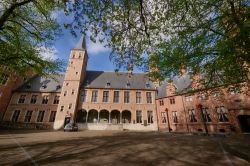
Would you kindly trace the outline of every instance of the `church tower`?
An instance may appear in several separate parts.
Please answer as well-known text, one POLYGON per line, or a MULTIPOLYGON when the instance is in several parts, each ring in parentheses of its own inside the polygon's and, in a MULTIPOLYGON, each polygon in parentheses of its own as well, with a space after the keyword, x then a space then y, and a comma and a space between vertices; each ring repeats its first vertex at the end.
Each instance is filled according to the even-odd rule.
POLYGON ((65 75, 61 93, 60 97, 60 101, 57 110, 56 118, 54 124, 54 129, 61 129, 67 123, 74 120, 74 115, 76 112, 80 87, 82 84, 85 78, 86 74, 86 70, 88 57, 87 53, 86 48, 85 38, 82 36, 75 48, 71 49, 71 51, 67 68, 65 75))

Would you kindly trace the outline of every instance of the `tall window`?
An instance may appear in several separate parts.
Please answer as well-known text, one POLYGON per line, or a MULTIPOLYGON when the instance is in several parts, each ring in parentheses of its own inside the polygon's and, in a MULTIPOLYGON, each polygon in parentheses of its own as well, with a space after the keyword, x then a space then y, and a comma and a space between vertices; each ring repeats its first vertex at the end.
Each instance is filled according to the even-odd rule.
POLYGON ((18 103, 24 103, 25 101, 26 95, 21 95, 18 101, 18 103))
POLYGON ((185 101, 190 102, 192 101, 192 96, 185 96, 185 101))
POLYGON ((216 107, 217 112, 218 114, 218 118, 220 122, 228 122, 229 121, 227 113, 229 112, 222 106, 220 107, 216 107))
POLYGON ((20 114, 20 110, 15 110, 14 115, 13 113, 12 120, 10 121, 14 122, 17 122, 20 114))
POLYGON ((93 90, 95 91, 92 91, 92 95, 91 102, 97 102, 98 91, 97 90, 93 90))
POLYGON ((43 104, 48 104, 49 96, 43 96, 42 103, 43 104))
POLYGON ((118 103, 119 101, 119 91, 114 91, 114 97, 113 101, 114 103, 118 103))
POLYGON ((136 103, 141 103, 141 92, 136 92, 136 103))
POLYGON ((124 103, 129 103, 129 91, 125 91, 124 94, 124 103))
POLYGON ((56 96, 55 95, 53 104, 59 104, 60 96, 56 96))
POLYGON ((148 124, 149 123, 153 123, 153 112, 151 111, 147 111, 148 124))
POLYGON ((147 103, 152 103, 152 97, 151 92, 146 92, 147 103))
POLYGON ((8 79, 8 75, 4 74, 0 74, 0 85, 5 85, 7 83, 8 79))
POLYGON ((240 93, 240 87, 231 87, 229 88, 229 92, 232 96, 233 95, 240 93))
POLYGON ((70 110, 72 107, 72 103, 70 103, 68 107, 70 110))
POLYGON ((220 91, 214 91, 212 94, 213 97, 216 98, 220 97, 224 94, 220 91))
POLYGON ((87 90, 83 90, 81 93, 81 95, 80 99, 82 102, 86 102, 87 92, 87 90))
POLYGON ((50 118, 49 117, 49 122, 54 122, 55 120, 56 115, 56 111, 51 111, 50 118))
POLYGON ((142 123, 142 111, 138 111, 137 109, 136 114, 136 123, 142 123))
POLYGON ((203 117, 205 122, 211 122, 210 114, 209 113, 208 108, 202 108, 203 117))
POLYGON ((109 91, 103 91, 103 102, 108 102, 109 95, 109 91))
POLYGON ((178 123, 178 116, 177 111, 173 111, 172 113, 173 117, 173 121, 174 123, 178 123))
POLYGON ((175 104, 175 98, 170 98, 170 104, 175 104))
POLYGON ((161 106, 165 105, 164 104, 164 101, 163 100, 159 100, 160 107, 161 106))
POLYGON ((199 100, 207 100, 208 99, 208 95, 205 93, 201 93, 198 97, 199 100))
POLYGON ((196 116, 195 115, 195 111, 193 108, 192 110, 188 110, 189 116, 190 123, 191 122, 197 122, 196 116))
POLYGON ((37 95, 32 95, 30 103, 33 104, 35 104, 37 100, 37 95))
POLYGON ((31 121, 32 113, 34 111, 29 110, 28 112, 27 110, 25 117, 24 122, 30 122, 31 121))
POLYGON ((37 122, 42 122, 44 117, 45 111, 39 111, 38 117, 37 118, 37 122))
POLYGON ((161 121, 162 123, 166 123, 167 119, 166 121, 166 112, 161 112, 161 121))

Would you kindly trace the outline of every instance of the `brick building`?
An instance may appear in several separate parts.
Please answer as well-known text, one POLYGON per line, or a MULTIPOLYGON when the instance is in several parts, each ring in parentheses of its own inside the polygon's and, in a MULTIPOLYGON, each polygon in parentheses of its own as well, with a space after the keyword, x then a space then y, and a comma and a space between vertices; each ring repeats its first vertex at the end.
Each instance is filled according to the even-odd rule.
MULTIPOLYGON (((16 89, 13 93, 4 117, 3 121, 10 125, 14 124, 25 126, 37 125, 51 127, 55 129, 60 129, 67 123, 71 121, 76 122, 81 129, 100 130, 165 130, 171 132, 207 132, 211 133, 224 132, 249 132, 250 120, 250 98, 244 93, 238 93, 237 89, 233 87, 223 88, 214 88, 209 90, 192 93, 189 91, 199 88, 203 85, 198 83, 201 76, 191 76, 184 71, 171 82, 163 82, 160 86, 150 80, 145 73, 119 72, 91 71, 87 71, 88 54, 85 45, 84 39, 82 37, 76 47, 71 50, 70 56, 66 72, 51 77, 55 79, 34 76, 16 89)), ((242 88, 242 91, 247 92, 248 88, 242 88)))
POLYGON ((8 74, 11 72, 5 67, 0 67, 1 72, 0 73, 0 121, 2 120, 4 113, 5 112, 7 108, 12 95, 12 91, 16 89, 18 87, 24 83, 28 76, 19 76, 15 73, 8 74))
POLYGON ((106 129, 113 130, 125 129, 132 130, 157 130, 156 99, 156 90, 153 84, 145 74, 141 73, 130 73, 95 71, 86 71, 88 56, 87 51, 85 48, 85 43, 82 37, 76 47, 71 50, 69 61, 67 68, 66 73, 54 76, 54 79, 47 78, 43 78, 39 76, 35 76, 14 91, 4 117, 4 121, 20 125, 27 124, 53 126, 54 129, 61 129, 67 123, 71 121, 77 121, 79 128, 83 129, 102 130, 106 129))
POLYGON ((158 97, 156 102, 157 106, 157 112, 159 120, 158 125, 160 130, 164 130, 176 132, 206 132, 210 133, 227 132, 250 132, 250 99, 247 88, 243 86, 239 88, 232 86, 225 88, 221 88, 221 87, 203 90, 203 91, 199 90, 195 91, 197 88, 202 89, 200 81, 203 78, 195 76, 191 76, 187 73, 186 73, 174 78, 172 82, 165 82, 158 88, 158 97))

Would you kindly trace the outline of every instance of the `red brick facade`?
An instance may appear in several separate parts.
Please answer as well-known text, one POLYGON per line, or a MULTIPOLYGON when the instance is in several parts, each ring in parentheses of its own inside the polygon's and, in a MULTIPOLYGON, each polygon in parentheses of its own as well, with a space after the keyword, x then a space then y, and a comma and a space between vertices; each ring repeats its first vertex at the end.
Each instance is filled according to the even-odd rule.
MULTIPOLYGON (((227 132, 249 132, 250 118, 250 97, 246 94, 248 89, 246 88, 242 88, 240 93, 232 90, 232 87, 214 89, 201 92, 180 94, 181 95, 175 95, 175 89, 172 82, 167 84, 166 92, 167 96, 162 98, 157 99, 156 103, 157 103, 158 122, 159 130, 165 130, 173 132, 206 132, 210 133, 227 132)), ((192 86, 193 90, 196 86, 192 86)))

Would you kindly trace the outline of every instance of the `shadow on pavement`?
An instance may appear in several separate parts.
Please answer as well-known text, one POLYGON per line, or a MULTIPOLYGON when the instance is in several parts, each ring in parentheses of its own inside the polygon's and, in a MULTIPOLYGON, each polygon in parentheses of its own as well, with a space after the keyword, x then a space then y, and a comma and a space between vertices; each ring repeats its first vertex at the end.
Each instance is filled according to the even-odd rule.
MULTIPOLYGON (((23 146, 23 148, 27 154, 26 155, 30 155, 32 160, 24 154, 20 154, 20 147, 10 147, 0 148, 0 152, 5 152, 0 154, 0 158, 6 158, 6 160, 1 160, 0 165, 34 165, 34 161, 38 165, 139 165, 196 165, 230 165, 230 161, 232 165, 245 164, 248 162, 235 157, 234 153, 228 155, 230 156, 225 156, 222 151, 217 142, 223 140, 223 146, 227 146, 229 142, 224 142, 225 139, 217 139, 209 137, 197 136, 168 135, 161 133, 136 133, 129 132, 125 133, 121 133, 110 136, 86 137, 69 140, 32 144, 23 146), (26 156, 23 158, 19 156, 22 155, 26 156), (13 156, 6 156, 10 154, 13 156)), ((246 159, 250 162, 249 158, 246 159)))

